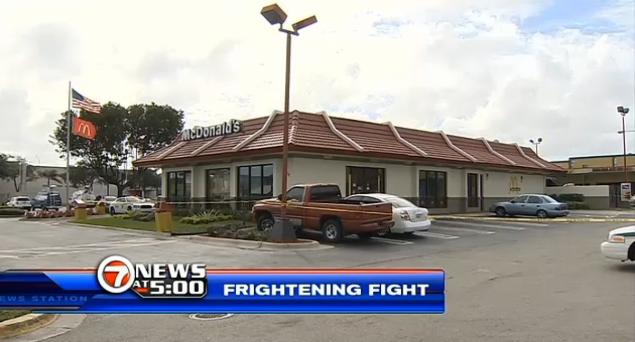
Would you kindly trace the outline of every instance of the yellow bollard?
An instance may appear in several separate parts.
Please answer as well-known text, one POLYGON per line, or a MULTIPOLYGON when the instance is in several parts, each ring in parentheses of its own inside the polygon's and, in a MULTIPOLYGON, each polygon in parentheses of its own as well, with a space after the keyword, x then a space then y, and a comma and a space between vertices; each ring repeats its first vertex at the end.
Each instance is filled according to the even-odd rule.
POLYGON ((155 214, 155 220, 156 230, 160 232, 171 232, 173 228, 172 215, 173 214, 169 211, 156 211, 155 214))
POLYGON ((76 220, 86 220, 87 218, 87 212, 86 208, 75 208, 75 212, 74 210, 76 220))

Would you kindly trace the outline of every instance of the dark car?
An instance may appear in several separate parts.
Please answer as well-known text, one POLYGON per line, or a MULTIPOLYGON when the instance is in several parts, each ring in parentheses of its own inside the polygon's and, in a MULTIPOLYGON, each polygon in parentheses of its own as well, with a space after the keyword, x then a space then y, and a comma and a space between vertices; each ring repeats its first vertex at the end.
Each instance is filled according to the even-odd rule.
POLYGON ((524 194, 526 195, 521 195, 509 201, 494 203, 489 209, 490 212, 496 213, 497 216, 516 215, 520 215, 537 216, 541 218, 565 216, 569 214, 567 203, 561 203, 546 195, 534 194, 524 194))
POLYGON ((52 192, 42 191, 37 194, 31 201, 31 209, 40 209, 44 210, 53 209, 57 209, 62 206, 62 199, 60 194, 56 192, 52 192))

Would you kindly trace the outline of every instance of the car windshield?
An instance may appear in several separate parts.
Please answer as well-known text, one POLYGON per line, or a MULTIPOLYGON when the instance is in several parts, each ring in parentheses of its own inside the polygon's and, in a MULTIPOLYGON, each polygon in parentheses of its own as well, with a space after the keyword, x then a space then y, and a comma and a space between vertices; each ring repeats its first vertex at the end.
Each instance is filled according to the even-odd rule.
POLYGON ((385 200, 393 205, 393 207, 397 208, 408 207, 417 207, 413 203, 409 201, 399 197, 386 197, 385 200))
POLYGON ((29 198, 25 197, 20 197, 16 198, 16 201, 29 201, 29 198))
POLYGON ((545 201, 549 203, 557 203, 559 202, 549 196, 541 196, 541 198, 545 201))

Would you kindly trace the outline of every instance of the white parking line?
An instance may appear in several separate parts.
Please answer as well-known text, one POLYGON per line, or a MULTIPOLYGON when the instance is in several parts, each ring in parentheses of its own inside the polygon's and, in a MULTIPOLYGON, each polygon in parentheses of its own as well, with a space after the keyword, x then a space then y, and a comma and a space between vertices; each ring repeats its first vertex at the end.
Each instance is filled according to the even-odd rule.
POLYGON ((448 226, 434 225, 433 229, 437 229, 454 231, 461 232, 466 232, 478 234, 494 234, 497 232, 491 231, 474 229, 466 228, 461 228, 452 226, 452 227, 448 226))
POLYGON ((445 222, 441 223, 437 221, 437 222, 434 223, 439 225, 437 226, 440 227, 443 225, 462 226, 477 227, 481 228, 498 229, 503 229, 519 231, 524 230, 526 229, 524 227, 510 226, 496 225, 476 223, 464 222, 451 222, 453 223, 445 222))
POLYGON ((497 222, 493 221, 490 221, 490 223, 498 223, 508 225, 522 226, 529 227, 549 227, 549 224, 542 223, 526 222, 519 222, 501 221, 497 222))
POLYGON ((459 236, 444 234, 431 232, 427 231, 428 232, 415 232, 414 235, 422 237, 426 237, 444 239, 455 239, 459 238, 459 236))
POLYGON ((413 244, 413 242, 409 241, 393 239, 386 238, 380 237, 372 237, 371 239, 375 241, 377 241, 389 244, 400 245, 404 245, 413 244))

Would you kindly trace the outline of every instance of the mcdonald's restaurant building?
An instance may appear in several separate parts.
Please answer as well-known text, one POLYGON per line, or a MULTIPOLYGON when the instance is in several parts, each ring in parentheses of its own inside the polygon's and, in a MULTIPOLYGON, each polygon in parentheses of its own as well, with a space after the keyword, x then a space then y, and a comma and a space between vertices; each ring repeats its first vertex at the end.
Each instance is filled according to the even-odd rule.
MULTIPOLYGON (((378 123, 332 117, 325 113, 309 113, 293 111, 289 119, 289 151, 288 184, 334 183, 339 185, 343 195, 377 192, 394 194, 408 199, 434 213, 473 212, 487 210, 491 203, 509 199, 521 193, 543 193, 547 176, 564 172, 562 168, 540 158, 528 147, 485 140, 449 135, 441 131, 433 132, 393 126, 390 122, 378 123)), ((199 201, 252 200, 273 197, 281 193, 283 116, 279 111, 267 116, 242 121, 234 120, 209 126, 187 129, 168 146, 134 161, 135 166, 162 168, 162 194, 170 201, 180 202, 199 201)))

